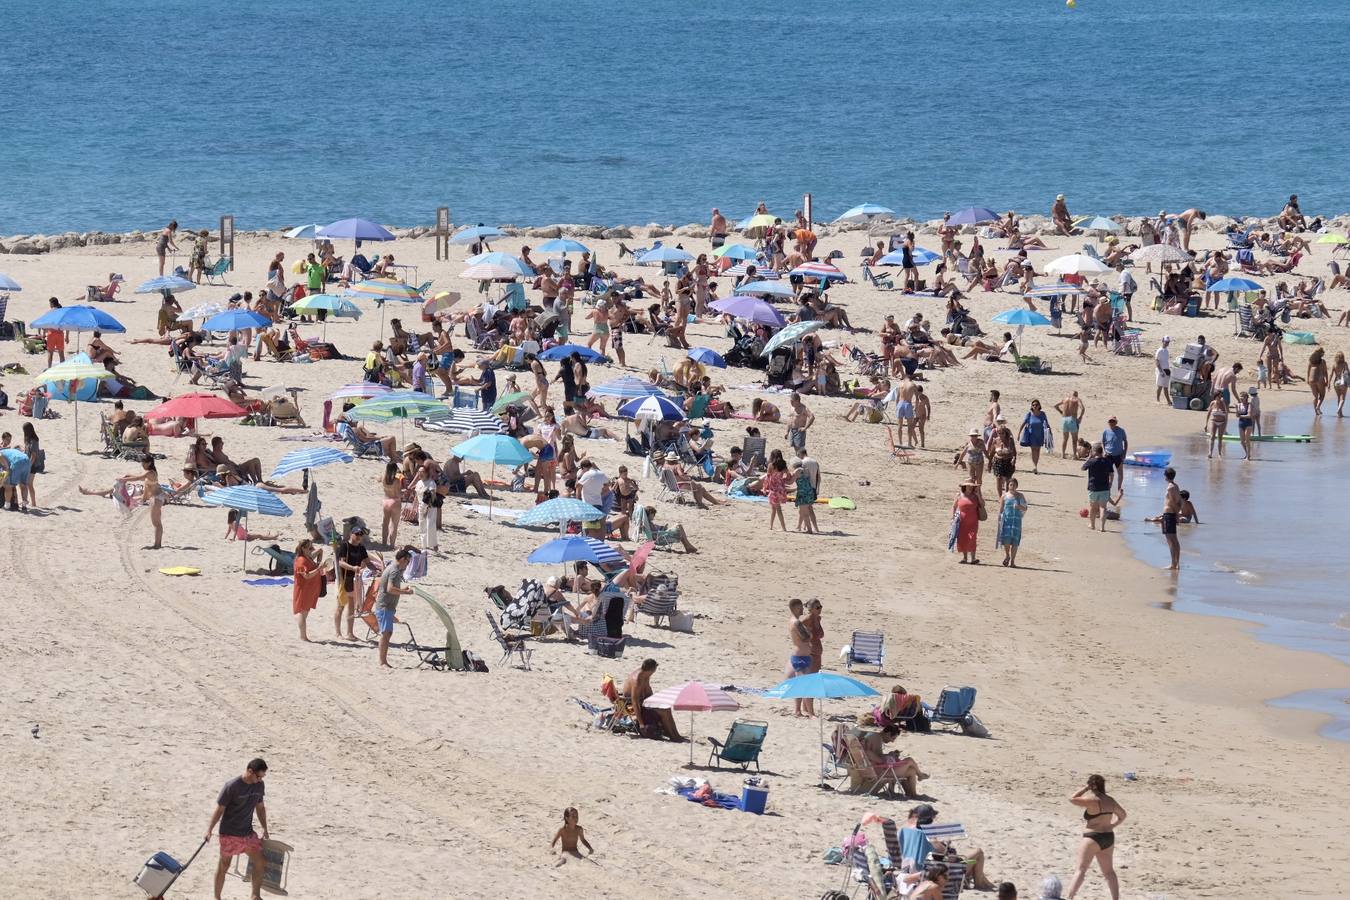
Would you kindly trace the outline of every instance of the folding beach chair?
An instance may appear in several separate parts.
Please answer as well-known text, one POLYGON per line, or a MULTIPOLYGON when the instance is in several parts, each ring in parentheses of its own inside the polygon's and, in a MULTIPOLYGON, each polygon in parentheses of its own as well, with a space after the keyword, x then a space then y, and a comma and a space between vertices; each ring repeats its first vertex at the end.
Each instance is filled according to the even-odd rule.
POLYGON ((891 459, 898 459, 903 462, 908 463, 913 457, 913 452, 897 443, 895 432, 890 425, 885 426, 887 434, 891 459))
POLYGON ((885 649, 885 641, 883 632, 875 632, 853 631, 847 663, 847 668, 851 671, 854 664, 876 666, 878 674, 882 671, 884 665, 885 649))
POLYGON ((357 435, 354 428, 348 423, 340 421, 335 426, 336 433, 347 444, 351 447, 355 456, 360 457, 368 456, 383 457, 383 449, 379 441, 362 441, 357 435))
POLYGON ((748 471, 754 471, 766 465, 766 438, 747 436, 743 442, 742 460, 748 471))
POLYGON ((870 284, 879 290, 892 291, 896 289, 889 275, 876 275, 865 262, 862 268, 862 278, 864 282, 870 284))
POLYGON ((273 575, 294 575, 294 552, 284 550, 276 545, 256 545, 252 547, 251 553, 265 555, 269 558, 268 565, 268 574, 273 575))
POLYGON ((984 737, 988 735, 988 730, 972 712, 976 699, 977 690, 973 687, 967 686, 958 687, 946 686, 941 691, 936 706, 929 711, 929 718, 934 724, 956 725, 967 735, 984 737))
POLYGON ((895 771, 889 767, 879 767, 870 762, 862 745, 861 738, 852 725, 840 725, 844 730, 841 739, 846 752, 847 767, 850 783, 848 793, 874 795, 881 789, 893 791, 896 783, 895 771))
POLYGON ((221 257, 203 272, 207 280, 208 284, 218 284, 222 286, 226 286, 225 275, 230 269, 232 265, 232 258, 228 257, 221 257))
POLYGON ((653 617, 652 627, 658 627, 661 619, 666 617, 668 625, 671 616, 677 611, 679 595, 678 577, 671 575, 658 575, 654 573, 649 577, 648 590, 642 603, 637 606, 636 613, 653 617))
POLYGON ((725 742, 712 737, 707 738, 712 747, 708 764, 719 767, 725 762, 740 766, 744 772, 753 764, 757 772, 761 771, 758 760, 767 731, 768 723, 762 721, 738 720, 732 724, 725 742))
POLYGON ((521 635, 510 635, 503 632, 490 612, 484 612, 491 628, 493 638, 503 650, 503 655, 499 663, 507 663, 513 654, 518 654, 520 661, 521 667, 527 671, 531 669, 530 659, 534 650, 524 646, 528 637, 521 635))
POLYGON ((689 491, 693 482, 680 482, 672 469, 662 467, 659 474, 659 479, 661 483, 661 490, 658 500, 672 499, 681 503, 688 502, 689 491))

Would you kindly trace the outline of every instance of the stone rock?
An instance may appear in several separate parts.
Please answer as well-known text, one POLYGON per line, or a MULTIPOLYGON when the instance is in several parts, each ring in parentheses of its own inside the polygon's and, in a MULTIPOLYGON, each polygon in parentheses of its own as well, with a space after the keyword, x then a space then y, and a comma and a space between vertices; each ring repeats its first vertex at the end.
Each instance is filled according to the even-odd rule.
POLYGON ((563 226, 563 232, 572 238, 601 239, 606 229, 604 226, 599 225, 577 224, 563 226))
POLYGON ((625 240, 632 239, 634 235, 633 231, 624 225, 605 229, 600 237, 605 240, 625 240))
POLYGON ((9 252, 8 248, 2 243, 0 243, 0 255, 8 254, 9 252))
POLYGON ((133 243, 145 242, 150 240, 150 236, 147 232, 141 231, 134 231, 125 234, 123 237, 124 242, 133 243))
POLYGON ((424 236, 432 231, 431 227, 427 226, 417 226, 409 230, 408 235, 409 238, 416 239, 424 236))
POLYGON ((699 238, 707 238, 709 234, 708 227, 692 223, 676 228, 674 234, 684 237, 699 238))
POLYGON ((648 227, 647 236, 651 238, 663 237, 672 235, 674 232, 670 229, 664 226, 658 225, 652 225, 648 227))
POLYGON ((93 232, 88 235, 87 245, 105 245, 120 244, 124 238, 121 234, 100 232, 93 232))
POLYGON ((549 226, 537 227, 525 229, 525 234, 533 238, 551 239, 560 238, 562 235, 562 228, 557 225, 551 225, 549 226))
POLYGON ((21 255, 36 255, 49 252, 51 248, 47 241, 40 239, 35 240, 25 240, 14 243, 9 250, 10 254, 21 255))
POLYGON ((83 236, 75 232, 67 232, 53 238, 49 242, 52 250, 59 250, 68 247, 82 247, 86 245, 87 241, 83 236))

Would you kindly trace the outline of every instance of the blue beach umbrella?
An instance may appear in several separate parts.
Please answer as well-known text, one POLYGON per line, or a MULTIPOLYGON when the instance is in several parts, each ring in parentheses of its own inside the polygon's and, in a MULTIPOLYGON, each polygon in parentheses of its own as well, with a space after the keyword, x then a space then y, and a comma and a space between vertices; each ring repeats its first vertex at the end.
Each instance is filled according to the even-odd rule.
MULTIPOLYGON (((917 246, 913 250, 912 257, 916 266, 926 265, 940 259, 941 255, 917 246)), ((898 249, 885 255, 878 261, 877 265, 898 266, 903 264, 903 252, 898 249)))
POLYGON ((677 247, 673 247, 663 246, 652 249, 642 254, 635 261, 639 263, 659 263, 691 261, 695 258, 686 251, 677 247))
POLYGON ((703 347, 697 347, 689 350, 687 356, 700 364, 721 368, 726 368, 727 364, 724 358, 712 349, 703 347))
POLYGON ((174 275, 151 278, 137 287, 134 293, 141 294, 159 293, 164 291, 175 292, 181 292, 195 289, 196 285, 190 280, 174 275))
POLYGON ((590 387, 589 395, 598 396, 606 396, 627 399, 664 394, 662 390, 656 386, 632 376, 625 376, 621 378, 590 387))
POLYGON ((1084 217, 1074 221, 1074 226, 1090 231, 1117 232, 1121 230, 1120 224, 1108 218, 1100 216, 1094 216, 1090 217, 1084 217))
POLYGON ((504 233, 496 227, 482 225, 464 229, 458 232, 450 238, 449 243, 459 245, 466 245, 476 243, 485 239, 507 237, 504 233))
POLYGON ((675 402, 664 396, 653 395, 628 401, 617 409, 619 416, 636 420, 661 421, 678 421, 686 418, 683 409, 675 402))
POLYGON ((523 259, 501 251, 490 251, 472 256, 465 260, 467 266, 488 265, 496 265, 512 271, 521 276, 532 276, 535 272, 523 259))
MULTIPOLYGON (((878 696, 879 692, 865 683, 845 675, 822 671, 788 679, 768 690, 766 696, 778 699, 810 699, 819 700, 871 696, 878 696)), ((821 769, 823 778, 823 729, 824 715, 823 708, 816 711, 820 721, 821 769)))
POLYGON ((302 312, 312 312, 323 311, 335 317, 344 317, 359 318, 362 314, 361 309, 345 297, 333 294, 322 293, 318 294, 310 294, 292 304, 293 309, 302 312))
POLYGON ((30 323, 29 328, 38 329, 87 331, 98 330, 114 333, 123 333, 127 330, 118 320, 100 309, 85 305, 78 305, 50 310, 30 323))
POLYGON ((759 256, 759 252, 755 249, 742 244, 728 244, 714 251, 712 255, 717 258, 729 258, 735 260, 746 261, 755 259, 759 256))
POLYGON ((266 327, 272 324, 272 320, 266 316, 248 309, 228 309, 206 320, 201 326, 202 330, 213 332, 227 332, 266 327))
MULTIPOLYGON (((534 457, 530 450, 515 438, 501 434, 480 434, 452 448, 450 452, 459 458, 472 460, 489 462, 492 467, 492 475, 495 476, 495 465, 502 464, 513 468, 532 461, 534 457)), ((489 521, 492 521, 493 496, 489 492, 489 521)))
POLYGON ((282 457, 268 477, 274 479, 298 471, 315 468, 335 463, 351 463, 355 457, 334 447, 307 447, 291 451, 282 457))
POLYGON ((377 223, 363 218, 349 218, 336 221, 328 225, 316 229, 316 237, 329 238, 350 239, 358 241, 374 241, 378 242, 395 240, 395 236, 389 231, 377 223))
POLYGON ((998 213, 988 207, 968 207, 960 210, 952 215, 948 222, 954 225, 970 225, 996 221, 1000 218, 998 213))
POLYGON ((557 238, 545 242, 536 248, 540 253, 561 253, 565 255, 570 252, 581 253, 589 252, 589 248, 577 241, 566 238, 557 238))
POLYGON ((1022 326, 1047 326, 1052 324, 1048 318, 1038 312, 1025 308, 1015 308, 998 313, 993 317, 993 321, 1000 324, 1022 326))
POLYGON ((604 542, 591 538, 579 536, 567 536, 552 540, 535 549, 527 558, 527 562, 534 564, 562 564, 567 562, 582 561, 599 565, 622 563, 624 559, 620 553, 604 542))
MULTIPOLYGON (((246 514, 254 512, 264 515, 286 517, 292 515, 292 510, 273 493, 252 485, 236 485, 206 492, 202 498, 206 504, 234 509, 246 514)), ((244 569, 247 564, 248 540, 244 540, 244 569)))
POLYGON ((524 512, 516 521, 521 525, 561 525, 573 521, 584 522, 602 519, 606 516, 603 511, 578 499, 566 497, 558 497, 544 502, 524 512))
POLYGON ((894 210, 886 207, 868 203, 864 203, 849 209, 833 221, 839 223, 864 222, 882 216, 895 216, 894 210))
POLYGON ((734 289, 734 294, 740 295, 791 298, 793 294, 790 284, 783 281, 772 281, 762 280, 746 283, 734 289))
POLYGON ((18 282, 8 275, 4 273, 0 273, 0 291, 15 292, 20 292, 22 289, 18 282))
POLYGON ((1208 291, 1217 293, 1228 292, 1251 292, 1264 290, 1263 286, 1251 280, 1239 277, 1229 277, 1216 282, 1209 286, 1208 291))
POLYGON ((569 358, 573 353, 577 353, 584 362, 593 363, 606 362, 606 357, 594 350, 584 346, 569 343, 552 347, 537 355, 540 360, 553 361, 569 358))

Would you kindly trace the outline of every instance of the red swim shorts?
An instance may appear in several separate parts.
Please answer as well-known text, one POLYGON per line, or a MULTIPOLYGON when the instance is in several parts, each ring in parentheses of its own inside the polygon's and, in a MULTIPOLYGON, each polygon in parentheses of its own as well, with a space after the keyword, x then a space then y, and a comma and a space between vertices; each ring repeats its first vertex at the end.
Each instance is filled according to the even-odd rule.
POLYGON ((255 833, 248 836, 241 836, 219 835, 220 856, 225 858, 262 852, 262 839, 255 833))

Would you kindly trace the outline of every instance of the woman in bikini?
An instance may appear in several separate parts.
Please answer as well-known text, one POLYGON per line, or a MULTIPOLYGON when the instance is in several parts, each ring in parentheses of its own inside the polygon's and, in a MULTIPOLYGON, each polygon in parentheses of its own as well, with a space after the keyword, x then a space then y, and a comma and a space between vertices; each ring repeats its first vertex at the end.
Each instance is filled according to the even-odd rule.
POLYGON ((1335 357, 1331 373, 1331 383, 1337 399, 1337 416, 1342 418, 1347 392, 1350 387, 1350 367, 1343 352, 1338 352, 1335 357))
POLYGON ((1210 403, 1206 418, 1205 426, 1210 435, 1209 458, 1213 458, 1216 444, 1221 459, 1223 455, 1223 438, 1226 433, 1226 424, 1229 413, 1229 405, 1221 393, 1216 393, 1210 403))
POLYGON ((165 493, 158 479, 158 474, 153 458, 147 458, 142 463, 143 473, 138 476, 127 476, 121 480, 128 482, 144 482, 143 502, 150 508, 150 518, 154 531, 154 544, 148 549, 161 549, 163 532, 162 515, 162 508, 166 499, 165 493))
POLYGON ((1314 414, 1318 416, 1322 415, 1322 405, 1326 396, 1329 379, 1324 349, 1318 347, 1310 356, 1307 366, 1306 379, 1312 393, 1314 414))
POLYGON ((174 219, 160 233, 156 242, 156 252, 159 264, 159 277, 164 276, 167 253, 170 249, 177 253, 178 248, 174 241, 174 237, 178 228, 178 223, 174 219))
POLYGON ((1080 850, 1076 875, 1067 895, 1068 900, 1072 900, 1081 886, 1092 863, 1096 861, 1108 888, 1112 900, 1119 900, 1118 880, 1113 865, 1114 829, 1126 820, 1126 814, 1122 807, 1105 792, 1104 778, 1094 773, 1088 777, 1087 785, 1076 793, 1069 801, 1082 809, 1086 829, 1080 850))
POLYGON ((397 541, 397 535, 402 513, 403 477, 398 463, 391 461, 386 464, 380 483, 383 494, 381 543, 387 546, 393 546, 397 541))
POLYGON ((631 517, 634 509, 639 490, 637 482, 629 476, 629 472, 626 466, 620 465, 618 469, 618 475, 614 483, 615 490, 618 500, 618 508, 620 512, 631 517))
POLYGON ((693 272, 694 280, 695 314, 700 317, 707 315, 708 290, 710 273, 707 254, 698 254, 693 272))
POLYGON ((558 455, 558 440, 561 430, 552 407, 544 405, 542 414, 543 420, 535 428, 534 434, 527 438, 524 443, 529 449, 538 451, 533 490, 537 496, 545 496, 554 489, 558 455))
POLYGON ((237 541, 275 541, 280 537, 276 534, 262 534, 250 532, 245 525, 240 511, 231 509, 227 514, 227 528, 224 536, 226 540, 237 541))

